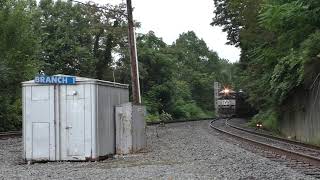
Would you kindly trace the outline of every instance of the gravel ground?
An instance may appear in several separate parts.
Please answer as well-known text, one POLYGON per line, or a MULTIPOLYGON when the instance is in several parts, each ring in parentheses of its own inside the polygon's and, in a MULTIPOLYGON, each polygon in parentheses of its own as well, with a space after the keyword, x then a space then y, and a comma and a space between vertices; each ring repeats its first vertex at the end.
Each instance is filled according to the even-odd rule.
POLYGON ((208 127, 208 121, 183 123, 166 125, 165 127, 151 126, 147 128, 148 142, 148 147, 145 153, 127 156, 120 156, 107 160, 99 162, 59 162, 39 163, 31 165, 24 164, 21 157, 22 151, 22 144, 20 138, 4 140, 0 140, 0 179, 169 179, 257 179, 313 179, 291 169, 262 157, 249 152, 234 145, 227 143, 220 138, 218 133, 208 127))

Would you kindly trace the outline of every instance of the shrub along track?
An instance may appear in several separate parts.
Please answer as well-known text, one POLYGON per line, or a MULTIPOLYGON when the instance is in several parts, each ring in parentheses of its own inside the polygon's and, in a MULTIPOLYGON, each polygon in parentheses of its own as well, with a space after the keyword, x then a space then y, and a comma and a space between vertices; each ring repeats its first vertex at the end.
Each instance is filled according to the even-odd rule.
POLYGON ((230 124, 228 119, 218 119, 210 122, 210 127, 233 138, 228 140, 232 143, 236 143, 241 147, 250 151, 261 155, 270 159, 281 163, 298 171, 316 178, 320 178, 320 151, 318 147, 311 146, 301 143, 294 141, 284 140, 284 139, 271 136, 263 135, 251 131, 245 130, 242 128, 235 128, 236 126, 230 124))

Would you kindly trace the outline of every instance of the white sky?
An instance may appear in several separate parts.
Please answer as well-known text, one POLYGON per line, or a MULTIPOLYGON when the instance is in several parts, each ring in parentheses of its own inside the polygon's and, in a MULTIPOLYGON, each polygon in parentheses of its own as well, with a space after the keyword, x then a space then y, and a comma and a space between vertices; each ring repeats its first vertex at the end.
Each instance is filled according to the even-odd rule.
MULTIPOLYGON (((141 22, 141 28, 137 30, 138 32, 145 33, 149 32, 150 30, 154 31, 157 36, 162 38, 167 44, 171 44, 178 38, 181 33, 193 30, 198 37, 203 39, 207 44, 210 49, 216 51, 220 57, 230 60, 232 62, 239 61, 240 49, 233 46, 225 45, 226 41, 226 33, 223 33, 220 27, 212 27, 210 24, 214 15, 213 16, 214 5, 213 0, 132 0, 134 9, 133 16, 136 21, 141 22)), ((126 0, 90 0, 100 4, 107 3, 113 4, 120 3, 126 0)), ((81 0, 82 2, 86 2, 88 0, 81 0)))

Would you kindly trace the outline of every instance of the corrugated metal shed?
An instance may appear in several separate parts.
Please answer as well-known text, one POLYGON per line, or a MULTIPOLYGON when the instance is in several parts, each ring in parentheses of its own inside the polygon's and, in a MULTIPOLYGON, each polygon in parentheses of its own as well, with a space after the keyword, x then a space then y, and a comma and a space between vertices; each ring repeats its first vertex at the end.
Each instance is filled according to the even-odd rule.
POLYGON ((115 122, 114 118, 115 106, 124 103, 129 102, 129 96, 128 85, 80 77, 76 77, 76 85, 70 85, 36 84, 33 80, 22 83, 23 89, 23 130, 24 156, 27 161, 85 160, 95 160, 115 153, 115 122))

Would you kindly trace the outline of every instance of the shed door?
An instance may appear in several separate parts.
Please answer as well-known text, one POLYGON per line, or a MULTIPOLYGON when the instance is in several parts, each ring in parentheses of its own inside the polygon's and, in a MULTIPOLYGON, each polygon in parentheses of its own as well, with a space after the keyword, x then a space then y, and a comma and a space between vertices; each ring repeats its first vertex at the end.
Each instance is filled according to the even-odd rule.
POLYGON ((25 145, 26 159, 31 160, 55 160, 55 149, 54 126, 54 86, 27 86, 24 91, 25 93, 25 122, 24 128, 25 135, 24 136, 25 145))
POLYGON ((72 86, 61 86, 61 112, 61 154, 63 159, 74 160, 85 160, 85 127, 84 128, 85 122, 85 106, 84 85, 76 85, 72 86))

